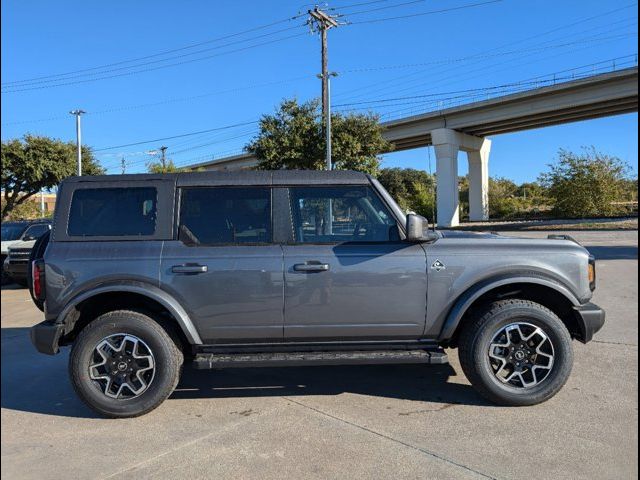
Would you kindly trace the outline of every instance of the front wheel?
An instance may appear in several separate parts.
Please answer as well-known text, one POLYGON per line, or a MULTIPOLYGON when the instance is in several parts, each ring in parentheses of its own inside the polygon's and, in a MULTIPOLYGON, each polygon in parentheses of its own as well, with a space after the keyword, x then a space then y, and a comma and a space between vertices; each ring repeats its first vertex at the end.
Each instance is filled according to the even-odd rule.
POLYGON ((546 401, 557 393, 568 379, 573 363, 573 353, 570 334, 560 319, 547 308, 534 302, 515 299, 494 302, 478 314, 475 319, 465 325, 460 335, 459 356, 464 373, 478 392, 491 401, 501 405, 518 406, 533 405, 546 401))
POLYGON ((166 331, 150 317, 140 312, 119 310, 103 314, 84 328, 75 340, 69 360, 69 372, 75 391, 90 408, 105 416, 115 418, 135 417, 149 412, 157 407, 172 393, 178 382, 183 361, 183 355, 166 331))

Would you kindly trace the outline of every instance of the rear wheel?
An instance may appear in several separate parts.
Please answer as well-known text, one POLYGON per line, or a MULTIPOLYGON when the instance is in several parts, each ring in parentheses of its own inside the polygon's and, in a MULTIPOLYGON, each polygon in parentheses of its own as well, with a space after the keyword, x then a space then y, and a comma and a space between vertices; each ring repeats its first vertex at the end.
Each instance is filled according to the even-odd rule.
POLYGON ((121 310, 107 313, 97 318, 81 331, 74 343, 69 360, 69 370, 74 388, 83 401, 92 409, 105 416, 119 418, 140 416, 156 408, 171 394, 178 382, 183 361, 183 355, 166 331, 149 316, 140 312, 121 310))
POLYGON ((571 371, 573 362, 573 353, 570 334, 560 319, 546 307, 530 301, 516 299, 499 301, 491 304, 462 329, 459 344, 459 358, 465 374, 474 387, 486 398, 497 404, 517 406, 532 405, 543 402, 555 395, 566 382, 571 371))

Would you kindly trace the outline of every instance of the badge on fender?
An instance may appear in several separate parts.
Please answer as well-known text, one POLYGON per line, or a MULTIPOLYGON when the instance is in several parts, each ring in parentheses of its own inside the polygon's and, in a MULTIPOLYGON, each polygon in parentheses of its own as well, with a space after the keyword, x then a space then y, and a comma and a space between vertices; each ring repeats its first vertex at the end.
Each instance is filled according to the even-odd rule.
POLYGON ((446 266, 438 259, 432 263, 431 268, 432 270, 436 270, 436 272, 439 272, 446 269, 446 266))

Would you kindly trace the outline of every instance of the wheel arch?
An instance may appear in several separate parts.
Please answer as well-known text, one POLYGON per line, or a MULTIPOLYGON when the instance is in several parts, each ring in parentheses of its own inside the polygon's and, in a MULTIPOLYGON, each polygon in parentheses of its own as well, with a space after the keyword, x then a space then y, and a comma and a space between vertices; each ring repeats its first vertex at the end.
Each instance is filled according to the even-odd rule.
POLYGON ((451 346, 457 346, 457 340, 460 330, 477 310, 490 302, 507 298, 517 298, 534 301, 550 309, 561 319, 569 331, 572 337, 576 338, 582 334, 575 315, 575 307, 581 304, 578 298, 565 286, 554 280, 543 277, 523 276, 516 276, 489 280, 478 284, 470 288, 458 297, 448 313, 438 338, 439 342, 451 346))
POLYGON ((101 285, 84 292, 73 298, 66 306, 57 318, 56 322, 65 325, 63 338, 61 344, 71 343, 77 334, 91 321, 101 314, 110 311, 125 309, 139 309, 155 313, 162 319, 163 327, 174 330, 170 332, 180 337, 180 341, 186 346, 190 344, 203 344, 200 336, 188 314, 178 301, 159 288, 152 285, 137 282, 130 284, 101 285))

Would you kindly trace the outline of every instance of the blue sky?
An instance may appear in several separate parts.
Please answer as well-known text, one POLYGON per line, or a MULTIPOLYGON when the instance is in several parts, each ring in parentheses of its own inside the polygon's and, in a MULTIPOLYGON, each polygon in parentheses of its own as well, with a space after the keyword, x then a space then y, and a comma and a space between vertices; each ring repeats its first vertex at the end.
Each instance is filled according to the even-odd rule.
MULTIPOLYGON (((111 173, 118 173, 124 156, 128 172, 143 172, 152 150, 166 144, 168 154, 179 166, 239 152, 255 132, 255 119, 272 111, 283 98, 295 96, 303 101, 319 95, 319 38, 302 25, 306 17, 286 20, 313 6, 298 1, 139 1, 133 2, 29 1, 7 0, 2 2, 2 140, 30 133, 75 140, 74 120, 67 112, 80 107, 89 113, 83 117, 83 141, 97 149, 225 127, 196 135, 99 151, 98 157, 111 173)), ((332 82, 332 103, 340 110, 371 108, 388 119, 428 110, 436 105, 486 98, 483 88, 515 83, 512 89, 525 88, 533 78, 545 80, 600 72, 637 64, 637 5, 631 1, 525 0, 484 1, 480 0, 338 0, 328 2, 329 11, 347 24, 329 32, 329 65, 339 76, 332 82), (452 101, 450 92, 472 89, 479 91, 452 101), (389 18, 439 10, 449 11, 396 19, 389 18), (364 104, 359 103, 398 98, 403 100, 364 104), (438 101, 428 103, 423 95, 433 95, 438 101)), ((637 113, 493 137, 489 173, 523 181, 534 180, 562 147, 575 150, 590 145, 627 161, 637 173, 637 113)), ((384 165, 427 169, 427 148, 385 155, 384 165)), ((460 155, 460 174, 466 173, 466 160, 460 155)))

